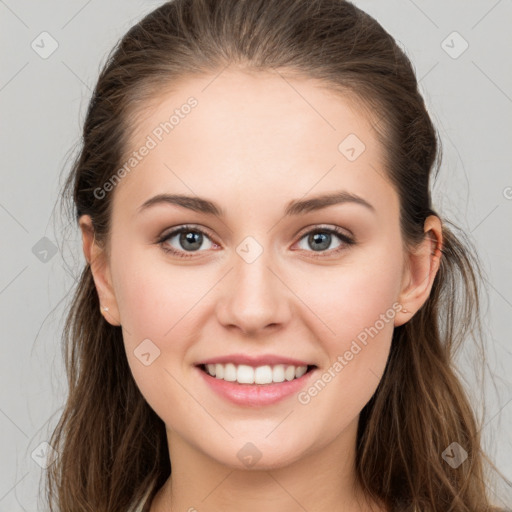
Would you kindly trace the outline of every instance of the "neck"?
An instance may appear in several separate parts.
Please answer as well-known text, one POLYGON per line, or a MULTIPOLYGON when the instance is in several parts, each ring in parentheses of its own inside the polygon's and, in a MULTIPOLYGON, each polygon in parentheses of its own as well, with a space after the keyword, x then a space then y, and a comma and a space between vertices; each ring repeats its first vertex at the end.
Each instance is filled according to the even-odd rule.
POLYGON ((355 478, 355 449, 357 426, 357 418, 334 441, 321 447, 316 447, 309 453, 283 467, 259 469, 239 469, 224 465, 195 448, 175 432, 167 432, 170 455, 172 463, 172 474, 156 495, 151 506, 150 512, 174 512, 178 511, 201 512, 233 512, 241 510, 245 512, 288 512, 292 510, 304 510, 310 512, 355 512, 384 511, 383 505, 372 504, 364 498, 355 478))

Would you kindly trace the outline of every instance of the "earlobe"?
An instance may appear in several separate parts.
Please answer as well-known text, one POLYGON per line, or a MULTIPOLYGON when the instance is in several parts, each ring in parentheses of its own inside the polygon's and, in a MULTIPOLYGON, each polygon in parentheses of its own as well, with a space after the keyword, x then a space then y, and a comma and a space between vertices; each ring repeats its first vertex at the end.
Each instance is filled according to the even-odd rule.
POLYGON ((98 245, 91 219, 89 215, 82 215, 79 220, 79 223, 82 234, 82 243, 84 255, 90 267, 94 281, 100 304, 100 310, 105 319, 112 325, 117 326, 121 325, 119 318, 120 318, 114 292, 107 256, 103 248, 98 245))
POLYGON ((425 238, 414 252, 409 253, 404 270, 404 275, 402 283, 402 289, 398 301, 404 307, 401 311, 395 318, 395 327, 406 323, 423 305, 429 298, 433 283, 439 269, 442 252, 442 223, 438 216, 431 215, 426 220, 424 226, 425 238))

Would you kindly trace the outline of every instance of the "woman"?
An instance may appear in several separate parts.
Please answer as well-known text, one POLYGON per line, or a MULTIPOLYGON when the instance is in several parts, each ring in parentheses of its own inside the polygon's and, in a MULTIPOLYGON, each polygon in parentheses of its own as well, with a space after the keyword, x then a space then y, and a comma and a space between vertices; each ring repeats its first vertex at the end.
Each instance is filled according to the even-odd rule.
POLYGON ((61 511, 283 511, 495 511, 484 473, 478 423, 452 364, 459 342, 478 327, 478 262, 432 207, 429 187, 439 145, 410 63, 395 41, 376 21, 350 3, 337 0, 176 0, 162 5, 129 30, 110 56, 99 78, 84 125, 82 150, 69 176, 64 192, 72 196, 86 262, 65 329, 70 390, 67 405, 50 443, 61 455, 48 471, 49 503, 61 511))

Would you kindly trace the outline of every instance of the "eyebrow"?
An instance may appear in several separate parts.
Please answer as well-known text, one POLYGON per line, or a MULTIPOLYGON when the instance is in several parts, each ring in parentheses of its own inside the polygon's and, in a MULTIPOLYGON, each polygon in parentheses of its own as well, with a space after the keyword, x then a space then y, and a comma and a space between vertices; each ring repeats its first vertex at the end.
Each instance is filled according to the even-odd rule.
MULTIPOLYGON (((353 203, 361 205, 375 213, 375 207, 358 195, 345 191, 339 191, 332 193, 318 196, 305 200, 293 200, 288 203, 285 210, 285 216, 293 216, 322 209, 335 204, 353 203)), ((173 194, 159 194, 145 201, 138 209, 139 213, 154 205, 161 204, 171 204, 180 206, 204 214, 225 218, 225 211, 213 202, 209 200, 195 196, 189 196, 173 194)))

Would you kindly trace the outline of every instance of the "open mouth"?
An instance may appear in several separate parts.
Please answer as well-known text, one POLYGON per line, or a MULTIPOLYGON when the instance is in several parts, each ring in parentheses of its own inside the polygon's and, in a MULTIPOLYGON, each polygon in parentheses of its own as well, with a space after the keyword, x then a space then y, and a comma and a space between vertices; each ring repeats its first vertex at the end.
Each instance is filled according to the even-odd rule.
POLYGON ((241 384, 256 384, 261 385, 276 384, 284 382, 289 382, 298 379, 317 368, 317 365, 298 366, 282 364, 272 365, 267 365, 255 367, 243 364, 237 365, 230 363, 225 364, 203 364, 197 365, 204 373, 216 379, 241 384))

